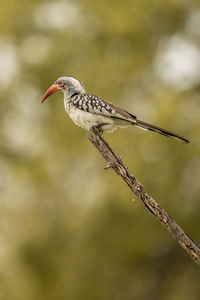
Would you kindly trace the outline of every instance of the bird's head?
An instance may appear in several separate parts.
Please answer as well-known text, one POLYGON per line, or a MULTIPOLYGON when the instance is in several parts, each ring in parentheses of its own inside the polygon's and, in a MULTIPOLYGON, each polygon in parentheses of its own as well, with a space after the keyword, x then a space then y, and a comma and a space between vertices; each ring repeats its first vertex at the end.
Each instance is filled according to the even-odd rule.
POLYGON ((50 86, 50 87, 45 93, 41 101, 42 104, 48 96, 49 97, 52 94, 60 90, 61 90, 70 97, 71 96, 74 94, 80 94, 85 93, 85 89, 82 83, 77 79, 73 77, 69 76, 63 76, 56 80, 54 84, 50 86))

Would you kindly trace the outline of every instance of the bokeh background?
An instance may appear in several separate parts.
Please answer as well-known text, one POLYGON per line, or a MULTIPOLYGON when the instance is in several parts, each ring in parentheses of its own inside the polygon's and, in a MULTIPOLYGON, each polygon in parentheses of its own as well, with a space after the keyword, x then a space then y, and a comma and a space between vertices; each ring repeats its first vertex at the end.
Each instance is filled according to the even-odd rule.
POLYGON ((62 93, 57 93, 40 106, 41 95, 61 75, 72 75, 81 80, 89 91, 121 106, 144 120, 178 133, 191 141, 188 146, 158 135, 133 128, 115 131, 112 135, 106 134, 105 138, 133 173, 144 185, 147 192, 155 198, 195 241, 200 242, 200 51, 200 5, 198 0, 144 0, 132 1, 108 0, 55 1, 1 0, 0 21, 0 218, 0 299, 4 300, 103 299, 151 299, 194 300, 199 299, 200 290, 199 281, 200 277, 199 268, 184 251, 149 213, 128 189, 123 181, 110 170, 104 171, 105 162, 88 140, 86 132, 75 126, 64 111, 62 93))

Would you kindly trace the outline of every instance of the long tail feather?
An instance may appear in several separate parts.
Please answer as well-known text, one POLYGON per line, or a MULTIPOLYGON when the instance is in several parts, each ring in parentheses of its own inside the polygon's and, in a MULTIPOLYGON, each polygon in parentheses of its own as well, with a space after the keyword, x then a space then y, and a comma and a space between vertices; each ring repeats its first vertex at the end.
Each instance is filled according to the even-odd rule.
POLYGON ((157 126, 144 122, 140 120, 137 120, 137 121, 134 125, 140 128, 151 131, 156 132, 160 134, 177 140, 181 141, 185 143, 189 143, 190 142, 186 139, 182 137, 167 130, 161 128, 157 126))

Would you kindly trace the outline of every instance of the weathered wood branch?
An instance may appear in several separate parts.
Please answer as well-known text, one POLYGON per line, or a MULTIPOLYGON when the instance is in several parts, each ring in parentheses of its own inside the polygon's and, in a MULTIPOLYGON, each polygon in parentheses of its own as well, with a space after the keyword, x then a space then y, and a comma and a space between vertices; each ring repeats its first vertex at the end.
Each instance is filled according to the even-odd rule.
POLYGON ((105 168, 112 168, 126 183, 135 195, 141 200, 144 205, 161 223, 172 235, 178 242, 188 253, 197 264, 200 264, 200 248, 182 229, 167 213, 155 200, 144 191, 144 188, 140 182, 129 172, 127 167, 124 164, 121 159, 117 157, 106 141, 104 140, 102 136, 97 129, 93 128, 90 135, 89 134, 89 139, 102 155, 104 157, 108 164, 105 168))

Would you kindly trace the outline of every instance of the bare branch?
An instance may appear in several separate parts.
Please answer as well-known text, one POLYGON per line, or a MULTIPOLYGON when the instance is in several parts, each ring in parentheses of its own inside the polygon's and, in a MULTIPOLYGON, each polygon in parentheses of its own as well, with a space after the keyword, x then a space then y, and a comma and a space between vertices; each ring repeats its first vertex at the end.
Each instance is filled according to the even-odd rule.
POLYGON ((200 248, 182 229, 166 212, 155 200, 144 191, 144 187, 142 185, 128 170, 120 158, 118 158, 108 144, 103 138, 99 131, 94 128, 91 130, 91 134, 88 138, 92 143, 99 151, 108 163, 105 169, 112 168, 126 183, 135 195, 141 200, 144 205, 161 223, 172 235, 179 243, 188 253, 197 264, 200 264, 200 248))

